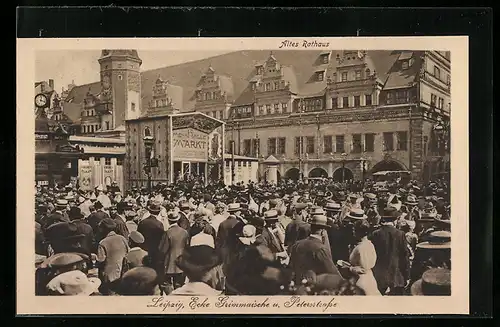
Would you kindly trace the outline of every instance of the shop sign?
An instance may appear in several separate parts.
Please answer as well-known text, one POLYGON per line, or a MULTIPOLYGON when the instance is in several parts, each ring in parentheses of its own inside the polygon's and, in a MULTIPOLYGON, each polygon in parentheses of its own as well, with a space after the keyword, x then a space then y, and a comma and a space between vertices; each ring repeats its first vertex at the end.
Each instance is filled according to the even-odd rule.
POLYGON ((173 154, 174 160, 179 159, 191 159, 207 161, 208 157, 208 134, 202 132, 191 128, 185 128, 187 129, 174 130, 173 133, 172 140, 173 154))

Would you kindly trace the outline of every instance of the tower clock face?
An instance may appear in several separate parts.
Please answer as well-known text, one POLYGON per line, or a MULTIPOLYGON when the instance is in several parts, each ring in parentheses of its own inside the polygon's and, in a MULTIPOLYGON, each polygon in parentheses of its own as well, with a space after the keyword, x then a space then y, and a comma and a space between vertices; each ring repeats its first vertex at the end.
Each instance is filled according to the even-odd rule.
POLYGON ((43 94, 39 94, 35 96, 35 105, 40 108, 46 107, 48 102, 48 101, 47 97, 43 94))

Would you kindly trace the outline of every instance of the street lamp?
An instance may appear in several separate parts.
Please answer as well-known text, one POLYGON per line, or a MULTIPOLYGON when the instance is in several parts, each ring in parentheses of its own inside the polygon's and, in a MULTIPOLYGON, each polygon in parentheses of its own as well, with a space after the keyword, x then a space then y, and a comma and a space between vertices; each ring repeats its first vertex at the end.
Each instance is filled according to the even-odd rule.
POLYGON ((151 191, 152 187, 151 182, 152 175, 151 174, 151 168, 153 167, 157 167, 158 165, 158 161, 154 156, 154 152, 153 148, 155 141, 154 137, 153 137, 149 134, 145 136, 144 135, 143 142, 144 140, 146 158, 146 162, 144 166, 144 172, 146 173, 148 181, 147 182, 147 186, 149 191, 151 191))
POLYGON ((341 154, 342 158, 342 183, 346 182, 345 181, 345 163, 347 155, 348 154, 344 152, 344 153, 341 154))

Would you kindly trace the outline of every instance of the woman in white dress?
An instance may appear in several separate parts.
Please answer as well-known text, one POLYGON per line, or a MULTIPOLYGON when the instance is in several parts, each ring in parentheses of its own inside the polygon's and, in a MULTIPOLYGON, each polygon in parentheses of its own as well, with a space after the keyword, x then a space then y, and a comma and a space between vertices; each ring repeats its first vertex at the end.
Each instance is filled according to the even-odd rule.
POLYGON ((366 295, 381 295, 378 289, 377 284, 372 272, 372 269, 375 265, 377 258, 376 252, 374 246, 367 236, 370 230, 370 223, 365 219, 355 221, 354 226, 355 235, 359 242, 350 254, 350 258, 349 260, 351 265, 350 270, 353 274, 357 275, 358 279, 356 285, 364 291, 366 295))

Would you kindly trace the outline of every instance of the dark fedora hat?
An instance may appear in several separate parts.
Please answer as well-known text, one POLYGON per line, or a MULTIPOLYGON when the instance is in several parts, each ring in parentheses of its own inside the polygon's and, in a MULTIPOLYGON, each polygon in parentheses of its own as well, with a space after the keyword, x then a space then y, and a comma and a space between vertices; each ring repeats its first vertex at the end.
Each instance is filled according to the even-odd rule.
POLYGON ((209 271, 220 263, 219 257, 215 249, 207 245, 196 245, 198 246, 187 247, 183 252, 176 260, 176 265, 184 272, 188 275, 191 274, 202 274, 209 271))
POLYGON ((73 222, 58 222, 51 225, 47 228, 45 236, 46 236, 48 242, 69 240, 74 239, 82 238, 86 235, 79 233, 76 223, 75 225, 73 222))
POLYGON ((99 224, 100 227, 103 227, 109 230, 115 230, 117 226, 116 222, 111 218, 104 218, 99 224))
POLYGON ((424 295, 429 296, 451 296, 451 272, 449 269, 441 268, 431 268, 423 273, 422 278, 416 281, 411 287, 411 294, 414 296, 420 296, 424 295))
POLYGON ((400 212, 395 208, 391 206, 385 207, 381 215, 381 220, 388 221, 393 221, 400 217, 400 212))
POLYGON ((159 214, 161 210, 161 206, 157 203, 155 201, 151 201, 153 202, 148 205, 147 210, 153 215, 157 215, 159 214))
POLYGON ((84 218, 84 216, 79 207, 71 207, 68 213, 68 215, 71 220, 76 219, 80 219, 84 218))

